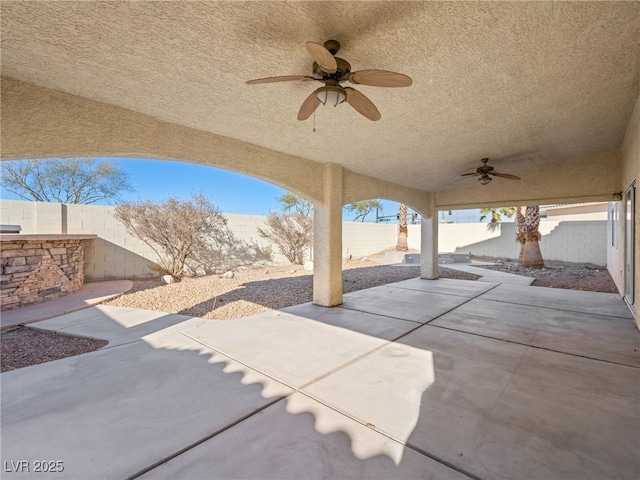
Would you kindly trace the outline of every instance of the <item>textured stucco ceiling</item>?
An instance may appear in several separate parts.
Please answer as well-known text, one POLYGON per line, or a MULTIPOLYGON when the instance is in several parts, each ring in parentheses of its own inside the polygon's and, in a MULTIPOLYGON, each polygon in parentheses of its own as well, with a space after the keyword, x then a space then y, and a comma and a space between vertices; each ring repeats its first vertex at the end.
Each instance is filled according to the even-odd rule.
POLYGON ((423 190, 441 190, 459 186, 458 175, 480 165, 479 160, 489 156, 497 170, 518 174, 553 161, 619 149, 640 89, 640 3, 634 2, 218 2, 15 2, 2 0, 1 67, 4 76, 130 109, 167 121, 317 161, 339 163, 353 171, 423 190), (370 122, 345 104, 334 108, 321 106, 313 117, 303 123, 296 120, 298 108, 317 83, 311 82, 245 85, 247 79, 288 74, 310 74, 312 61, 305 47, 306 40, 321 43, 333 37, 342 43, 340 54, 355 70, 374 68, 403 72, 415 80, 412 87, 395 89, 355 86, 375 103, 383 115, 379 122, 370 122))

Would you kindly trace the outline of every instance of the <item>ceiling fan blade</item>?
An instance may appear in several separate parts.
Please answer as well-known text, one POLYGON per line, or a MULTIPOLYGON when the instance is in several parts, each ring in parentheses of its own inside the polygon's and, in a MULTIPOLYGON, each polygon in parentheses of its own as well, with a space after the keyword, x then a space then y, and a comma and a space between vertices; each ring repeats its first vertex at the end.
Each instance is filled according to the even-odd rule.
POLYGON ((459 178, 453 181, 453 183, 462 181, 467 180, 471 178, 470 176, 462 176, 461 174, 461 178, 459 178))
POLYGON ((309 52, 317 64, 322 68, 322 70, 328 73, 335 73, 337 69, 337 63, 333 55, 322 45, 312 42, 307 42, 306 44, 309 52))
POLYGON ((303 81, 310 80, 314 80, 314 78, 310 76, 298 75, 289 75, 287 76, 280 76, 261 78, 257 79, 249 80, 244 83, 249 84, 256 84, 271 83, 292 81, 303 80, 303 81))
POLYGON ((321 102, 317 98, 316 94, 317 90, 309 95, 305 100, 302 105, 298 113, 297 119, 301 121, 306 119, 310 117, 313 112, 317 109, 321 102))
POLYGON ((470 173, 461 174, 460 176, 464 177, 469 176, 477 176, 480 174, 476 172, 468 172, 470 173))
POLYGON ((381 114, 376 107, 365 95, 350 87, 345 87, 346 95, 346 102, 350 104, 354 109, 367 118, 373 121, 377 121, 381 118, 381 114))
POLYGON ((362 70, 354 72, 349 75, 349 80, 353 83, 364 85, 386 87, 407 87, 412 85, 412 79, 406 75, 394 72, 382 70, 373 70, 362 70))
POLYGON ((489 175, 491 175, 508 179, 516 180, 520 180, 521 178, 517 176, 509 174, 494 172, 489 172, 489 175))

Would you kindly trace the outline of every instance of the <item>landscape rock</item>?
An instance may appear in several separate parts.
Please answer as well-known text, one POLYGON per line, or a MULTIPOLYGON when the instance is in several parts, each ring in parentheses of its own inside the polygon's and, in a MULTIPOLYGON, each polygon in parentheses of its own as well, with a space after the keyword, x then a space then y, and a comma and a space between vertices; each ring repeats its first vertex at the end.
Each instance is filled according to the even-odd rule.
POLYGON ((314 269, 314 265, 313 261, 306 261, 303 266, 304 270, 311 271, 314 269))
POLYGON ((177 282, 176 281, 176 279, 171 275, 165 275, 161 277, 161 279, 165 284, 169 284, 177 282))
POLYGON ((221 278, 229 279, 233 279, 234 277, 234 272, 230 271, 228 271, 222 275, 221 278))

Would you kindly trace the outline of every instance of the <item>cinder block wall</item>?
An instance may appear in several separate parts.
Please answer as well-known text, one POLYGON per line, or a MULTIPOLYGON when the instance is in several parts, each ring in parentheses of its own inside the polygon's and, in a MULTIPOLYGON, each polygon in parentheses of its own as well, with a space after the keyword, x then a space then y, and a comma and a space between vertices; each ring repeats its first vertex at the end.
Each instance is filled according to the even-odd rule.
MULTIPOLYGON (((127 234, 123 226, 113 218, 114 207, 87 205, 66 205, 26 201, 2 200, 0 212, 0 223, 22 225, 22 233, 92 233, 98 235, 98 239, 85 242, 85 280, 90 281, 121 278, 143 278, 155 275, 147 266, 158 259, 154 251, 142 241, 127 234)), ((563 222, 541 222, 540 230, 543 235, 541 250, 545 259, 592 263, 603 266, 607 264, 607 221, 563 222)), ((488 232, 485 224, 439 224, 439 251, 443 253, 457 252, 494 257, 518 258, 519 246, 515 241, 515 223, 503 223, 499 232, 488 232)), ((354 222, 343 222, 343 256, 361 257, 395 247, 397 240, 397 225, 354 222)), ((257 228, 264 225, 264 216, 226 214, 229 227, 238 239, 264 246, 268 243, 258 235, 257 228)), ((410 249, 420 250, 420 225, 409 225, 408 242, 410 249)), ((274 249, 274 262, 287 263, 286 259, 274 249)))
POLYGON ((354 257, 362 257, 386 250, 390 248, 394 248, 397 242, 397 225, 387 224, 381 224, 362 222, 352 222, 343 222, 343 231, 342 250, 344 258, 350 255, 354 257))
POLYGON ((90 281, 123 278, 139 278, 157 275, 149 269, 148 264, 157 260, 157 256, 150 247, 140 240, 129 235, 121 224, 113 218, 114 207, 108 206, 82 205, 67 205, 67 233, 95 233, 99 238, 91 242, 87 242, 85 249, 85 280, 90 281))
MULTIPOLYGON (((541 252, 544 259, 581 263, 591 263, 602 266, 607 265, 607 221, 589 221, 567 222, 546 221, 541 223, 539 230, 542 235, 540 243, 541 252)), ((503 223, 498 232, 488 232, 485 224, 447 224, 439 226, 439 252, 470 253, 481 256, 509 258, 515 259, 519 256, 520 246, 515 240, 515 223, 503 223)))

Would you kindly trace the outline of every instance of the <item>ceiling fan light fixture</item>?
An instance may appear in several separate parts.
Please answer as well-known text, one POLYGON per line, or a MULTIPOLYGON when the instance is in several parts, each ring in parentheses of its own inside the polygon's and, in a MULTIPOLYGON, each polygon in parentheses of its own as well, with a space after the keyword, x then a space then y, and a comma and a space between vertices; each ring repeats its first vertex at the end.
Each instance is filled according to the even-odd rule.
POLYGON ((492 178, 487 175, 482 175, 478 180, 480 184, 485 185, 489 184, 492 180, 492 178))
POLYGON ((324 105, 329 105, 336 106, 345 101, 346 97, 346 91, 342 87, 336 86, 326 86, 319 88, 316 92, 316 96, 319 101, 324 105))

